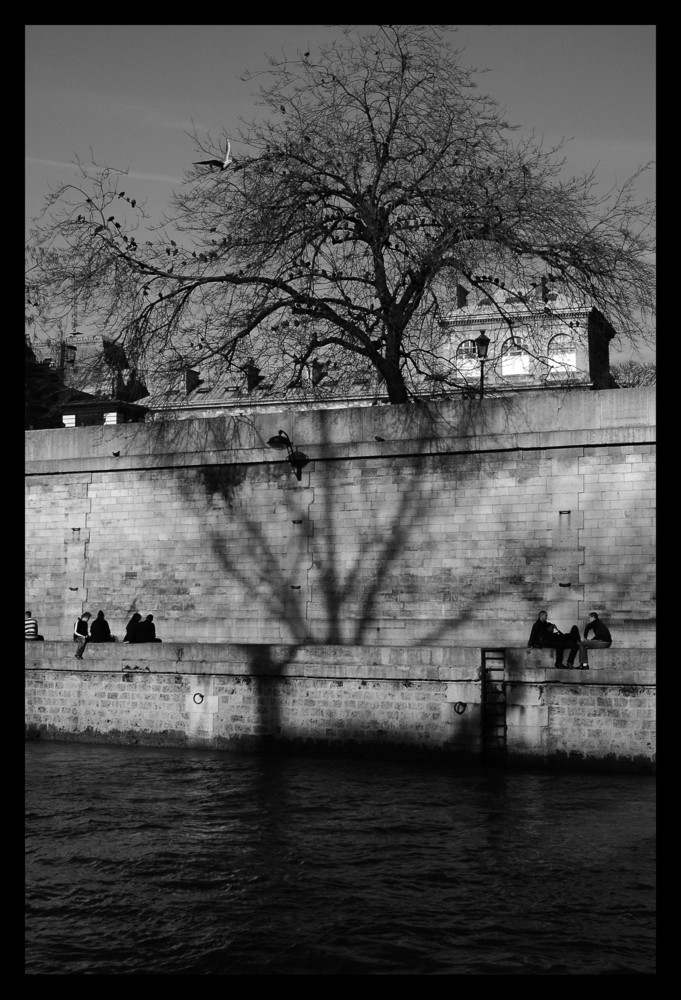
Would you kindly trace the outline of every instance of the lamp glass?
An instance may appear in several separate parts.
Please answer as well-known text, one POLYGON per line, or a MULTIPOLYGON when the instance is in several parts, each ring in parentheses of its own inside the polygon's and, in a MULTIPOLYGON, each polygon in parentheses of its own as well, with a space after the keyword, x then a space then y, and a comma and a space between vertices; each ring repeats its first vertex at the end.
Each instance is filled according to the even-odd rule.
POLYGON ((287 435, 283 431, 279 431, 278 434, 272 437, 268 441, 268 445, 274 449, 281 450, 286 450, 289 446, 290 442, 287 435))
POLYGON ((480 335, 476 338, 474 342, 476 346, 477 355, 480 360, 485 359, 487 356, 488 348, 491 340, 485 335, 484 331, 481 331, 480 335))

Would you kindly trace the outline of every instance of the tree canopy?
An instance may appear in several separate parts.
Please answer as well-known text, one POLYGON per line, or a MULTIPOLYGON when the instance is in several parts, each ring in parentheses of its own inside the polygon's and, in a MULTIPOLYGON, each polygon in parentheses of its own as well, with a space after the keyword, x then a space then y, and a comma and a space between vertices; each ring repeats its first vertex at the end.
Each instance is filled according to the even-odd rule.
MULTIPOLYGON (((35 321, 49 329, 71 313, 123 347, 145 381, 170 384, 189 369, 236 374, 252 383, 287 389, 320 386, 335 366, 336 383, 352 378, 372 381, 396 404, 419 394, 426 378, 437 371, 442 386, 444 324, 458 284, 482 292, 510 281, 529 311, 537 308, 531 289, 555 279, 565 292, 598 308, 626 341, 641 337, 654 306, 653 205, 635 201, 635 178, 605 195, 598 194, 594 175, 566 177, 563 147, 546 149, 533 137, 520 137, 495 102, 477 92, 472 77, 438 25, 348 26, 342 42, 271 61, 258 79, 260 113, 217 137, 192 135, 196 151, 166 218, 151 221, 139 201, 124 190, 125 173, 112 167, 80 164, 82 182, 62 185, 51 193, 29 239, 28 295, 35 321)), ((452 367, 444 386, 459 384, 452 367)))
POLYGON ((652 386, 656 385, 656 363, 651 361, 639 361, 635 359, 630 359, 611 366, 611 375, 619 388, 632 388, 652 386))

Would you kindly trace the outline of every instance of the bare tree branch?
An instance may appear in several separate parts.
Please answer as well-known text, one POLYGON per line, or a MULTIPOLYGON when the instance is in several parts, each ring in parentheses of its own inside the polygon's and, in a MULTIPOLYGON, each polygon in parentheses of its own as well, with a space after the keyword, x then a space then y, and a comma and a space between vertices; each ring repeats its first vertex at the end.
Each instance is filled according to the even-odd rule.
MULTIPOLYGON (((259 78, 262 115, 242 125, 238 136, 192 137, 199 155, 172 201, 170 216, 153 225, 142 206, 119 189, 126 175, 110 167, 81 166, 82 183, 59 186, 48 198, 44 214, 31 233, 27 282, 38 305, 33 322, 52 330, 76 310, 83 321, 121 343, 147 379, 170 384, 189 367, 238 372, 251 361, 284 385, 299 384, 306 364, 335 362, 344 379, 377 378, 391 402, 400 403, 422 391, 424 378, 437 376, 445 386, 461 386, 460 374, 442 367, 443 318, 451 307, 453 286, 463 280, 481 292, 510 280, 521 296, 551 273, 567 294, 602 311, 625 341, 643 337, 654 308, 654 206, 635 202, 635 176, 619 190, 598 195, 593 175, 565 179, 562 147, 545 150, 532 138, 518 139, 492 100, 480 95, 437 25, 348 27, 344 43, 325 46, 314 56, 274 59, 259 78), (230 141, 232 162, 223 165, 230 141)), ((501 316, 513 324, 502 303, 494 302, 501 316)))

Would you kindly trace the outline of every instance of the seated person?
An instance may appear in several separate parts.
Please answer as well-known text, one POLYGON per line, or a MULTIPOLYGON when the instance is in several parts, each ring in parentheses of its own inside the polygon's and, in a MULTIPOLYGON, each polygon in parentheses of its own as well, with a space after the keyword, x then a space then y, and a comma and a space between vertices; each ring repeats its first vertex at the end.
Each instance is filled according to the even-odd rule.
POLYGON ((138 627, 142 617, 140 613, 134 613, 131 618, 126 628, 126 633, 123 641, 128 643, 139 641, 137 638, 138 627))
POLYGON ((155 626, 153 622, 153 615, 149 614, 144 621, 139 622, 135 642, 160 642, 163 641, 156 637, 155 626))
POLYGON ((608 629, 600 619, 597 613, 593 612, 587 616, 584 629, 584 639, 579 642, 580 664, 580 669, 589 669, 587 650, 589 648, 609 648, 612 643, 611 635, 608 629), (588 633, 593 630, 593 639, 587 639, 588 633))
POLYGON ((38 622, 31 614, 31 610, 25 611, 25 640, 39 641, 43 641, 44 637, 40 634, 38 634, 38 622))
POLYGON ((573 626, 567 635, 563 633, 552 623, 548 621, 548 612, 542 609, 532 627, 531 633, 528 643, 528 648, 552 648, 556 650, 555 668, 572 667, 579 647, 580 637, 578 626, 573 626), (566 647, 570 649, 567 664, 563 664, 562 659, 563 651, 566 647))
POLYGON ((89 612, 84 612, 79 617, 74 624, 73 637, 79 644, 75 657, 82 659, 86 644, 91 640, 88 632, 91 615, 89 612))
POLYGON ((104 616, 104 612, 100 610, 90 626, 90 632, 89 641, 92 643, 111 642, 115 641, 115 637, 111 633, 110 627, 104 616))

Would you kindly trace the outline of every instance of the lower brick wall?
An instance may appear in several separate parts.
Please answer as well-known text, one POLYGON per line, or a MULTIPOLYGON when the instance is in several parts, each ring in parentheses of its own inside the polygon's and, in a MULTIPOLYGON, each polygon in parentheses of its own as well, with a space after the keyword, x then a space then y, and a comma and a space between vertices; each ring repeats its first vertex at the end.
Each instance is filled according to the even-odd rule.
MULTIPOLYGON (((221 644, 125 646, 118 644, 88 647, 84 660, 74 662, 71 642, 27 643, 26 676, 26 722, 28 738, 232 749, 268 745, 324 748, 479 759, 483 752, 483 717, 480 649, 443 647, 254 646, 221 644)), ((655 767, 655 679, 653 654, 648 650, 594 650, 590 671, 554 670, 551 651, 508 648, 503 682, 506 706, 506 759, 509 764, 650 771, 655 767)))

